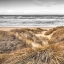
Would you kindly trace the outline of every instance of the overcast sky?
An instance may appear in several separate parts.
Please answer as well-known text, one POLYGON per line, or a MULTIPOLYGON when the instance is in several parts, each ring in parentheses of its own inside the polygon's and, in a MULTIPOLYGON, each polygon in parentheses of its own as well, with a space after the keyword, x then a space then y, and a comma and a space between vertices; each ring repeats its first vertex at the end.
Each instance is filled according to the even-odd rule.
POLYGON ((0 14, 64 14, 64 0, 0 0, 0 14))

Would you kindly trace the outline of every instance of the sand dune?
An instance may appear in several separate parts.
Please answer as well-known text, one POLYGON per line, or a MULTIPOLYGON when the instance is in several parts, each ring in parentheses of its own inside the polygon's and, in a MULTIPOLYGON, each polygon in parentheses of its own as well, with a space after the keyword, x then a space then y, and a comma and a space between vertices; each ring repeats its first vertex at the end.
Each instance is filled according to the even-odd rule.
POLYGON ((58 27, 49 29, 37 28, 5 28, 7 29, 3 28, 3 30, 1 27, 0 32, 0 64, 64 64, 64 27, 58 27))

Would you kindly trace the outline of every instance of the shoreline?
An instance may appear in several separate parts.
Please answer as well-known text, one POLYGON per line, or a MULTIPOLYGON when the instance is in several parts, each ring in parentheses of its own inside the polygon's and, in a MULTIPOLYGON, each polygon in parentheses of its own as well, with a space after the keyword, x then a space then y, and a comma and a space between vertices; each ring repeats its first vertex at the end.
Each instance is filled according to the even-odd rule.
POLYGON ((7 31, 14 29, 18 29, 27 28, 34 29, 32 28, 37 28, 48 29, 55 28, 53 27, 0 27, 0 30, 7 31))

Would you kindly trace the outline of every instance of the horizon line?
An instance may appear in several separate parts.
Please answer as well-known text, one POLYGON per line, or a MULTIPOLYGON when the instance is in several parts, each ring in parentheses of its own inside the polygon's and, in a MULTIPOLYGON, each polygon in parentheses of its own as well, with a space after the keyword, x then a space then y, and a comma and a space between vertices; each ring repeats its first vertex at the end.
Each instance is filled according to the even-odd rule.
POLYGON ((0 16, 3 15, 64 15, 64 14, 0 14, 0 16))

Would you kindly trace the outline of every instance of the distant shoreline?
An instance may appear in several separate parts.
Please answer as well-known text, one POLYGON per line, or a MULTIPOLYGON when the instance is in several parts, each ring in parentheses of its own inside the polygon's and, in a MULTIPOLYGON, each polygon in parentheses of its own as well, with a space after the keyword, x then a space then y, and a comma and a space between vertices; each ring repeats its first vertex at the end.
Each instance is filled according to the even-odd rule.
POLYGON ((29 29, 33 28, 37 28, 48 29, 55 28, 53 27, 0 27, 0 30, 7 31, 14 29, 18 29, 25 28, 31 28, 29 29))

